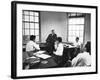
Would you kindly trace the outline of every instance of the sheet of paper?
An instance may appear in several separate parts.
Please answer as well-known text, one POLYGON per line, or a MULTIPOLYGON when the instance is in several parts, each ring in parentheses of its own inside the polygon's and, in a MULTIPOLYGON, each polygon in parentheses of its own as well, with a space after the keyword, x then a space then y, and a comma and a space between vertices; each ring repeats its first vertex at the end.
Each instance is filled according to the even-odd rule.
POLYGON ((34 55, 41 54, 45 53, 45 51, 37 51, 39 52, 33 53, 34 55))
POLYGON ((52 57, 50 55, 44 54, 37 54, 36 56, 40 58, 46 59, 52 57))
POLYGON ((34 56, 26 58, 27 59, 35 58, 37 57, 34 56))
POLYGON ((75 46, 73 46, 69 45, 69 48, 75 48, 75 46))

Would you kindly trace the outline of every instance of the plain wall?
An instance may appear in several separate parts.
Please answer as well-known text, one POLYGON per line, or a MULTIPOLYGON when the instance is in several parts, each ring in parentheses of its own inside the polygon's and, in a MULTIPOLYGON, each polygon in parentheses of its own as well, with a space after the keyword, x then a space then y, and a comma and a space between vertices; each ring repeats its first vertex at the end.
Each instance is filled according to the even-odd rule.
POLYGON ((40 12, 40 14, 41 18, 40 16, 41 21, 40 19, 41 23, 41 42, 45 42, 46 39, 51 32, 52 29, 54 29, 56 34, 58 34, 56 35, 62 37, 63 42, 66 42, 67 34, 67 14, 62 12, 40 12))

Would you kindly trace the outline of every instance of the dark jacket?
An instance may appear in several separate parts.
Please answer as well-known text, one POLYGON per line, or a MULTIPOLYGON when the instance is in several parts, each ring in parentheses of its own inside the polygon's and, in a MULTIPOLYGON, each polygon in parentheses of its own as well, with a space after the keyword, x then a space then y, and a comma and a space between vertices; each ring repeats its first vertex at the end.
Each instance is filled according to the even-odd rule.
POLYGON ((57 36, 55 33, 54 35, 50 34, 49 35, 46 40, 47 43, 53 45, 54 45, 55 40, 56 42, 57 36))

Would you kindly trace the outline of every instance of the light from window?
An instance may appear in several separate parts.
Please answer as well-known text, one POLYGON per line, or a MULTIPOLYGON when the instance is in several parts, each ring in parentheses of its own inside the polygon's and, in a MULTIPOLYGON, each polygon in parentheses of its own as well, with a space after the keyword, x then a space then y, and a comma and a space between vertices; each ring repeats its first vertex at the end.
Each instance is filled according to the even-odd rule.
POLYGON ((23 24, 23 29, 22 32, 23 30, 22 34, 23 32, 23 37, 26 36, 30 37, 28 36, 33 35, 37 36, 36 37, 36 41, 39 41, 39 12, 32 11, 28 10, 23 10, 23 15, 22 13, 23 17, 22 15, 23 19, 22 18, 23 22, 22 20, 23 24))
POLYGON ((75 17, 67 19, 69 20, 68 27, 68 41, 71 42, 75 42, 75 38, 78 37, 79 37, 80 40, 83 44, 83 37, 84 33, 83 35, 84 31, 84 17, 75 17))

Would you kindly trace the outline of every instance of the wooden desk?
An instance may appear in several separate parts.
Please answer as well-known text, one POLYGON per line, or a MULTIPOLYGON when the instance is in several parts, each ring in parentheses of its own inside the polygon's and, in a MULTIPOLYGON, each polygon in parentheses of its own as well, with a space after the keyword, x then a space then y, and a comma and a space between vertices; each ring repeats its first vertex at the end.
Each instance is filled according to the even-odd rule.
MULTIPOLYGON (((40 57, 40 61, 38 65, 37 64, 37 69, 45 68, 49 68, 56 67, 58 65, 55 61, 53 57, 52 56, 50 57, 45 59, 41 58, 40 57)), ((33 69, 34 69, 34 65, 31 65, 30 68, 33 69)), ((44 54, 48 55, 48 53, 46 51, 44 54)), ((35 68, 36 70, 36 67, 35 68)))
POLYGON ((72 47, 64 47, 64 52, 63 53, 64 55, 62 56, 66 56, 68 60, 70 59, 71 60, 80 52, 80 48, 72 47))
POLYGON ((47 68, 56 67, 57 65, 57 64, 52 57, 44 60, 42 59, 38 67, 39 68, 47 68), (44 63, 43 64, 43 62, 44 62, 44 63), (46 62, 46 63, 45 64, 45 62, 46 62))
POLYGON ((46 46, 47 46, 46 43, 40 43, 39 46, 41 50, 46 50, 47 49, 46 46))

